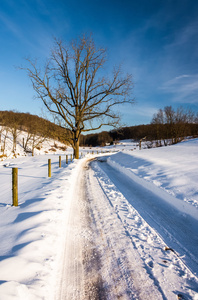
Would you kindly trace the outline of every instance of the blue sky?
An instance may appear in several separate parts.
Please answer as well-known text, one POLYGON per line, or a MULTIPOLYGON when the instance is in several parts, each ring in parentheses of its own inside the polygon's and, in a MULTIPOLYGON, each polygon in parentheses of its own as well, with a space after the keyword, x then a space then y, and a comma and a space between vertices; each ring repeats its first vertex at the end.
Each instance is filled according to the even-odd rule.
POLYGON ((153 115, 158 109, 170 104, 175 108, 182 105, 198 112, 198 0, 88 0, 4 0, 0 0, 0 110, 14 110, 41 115, 42 103, 33 97, 35 94, 26 73, 14 67, 25 65, 25 57, 38 58, 42 61, 50 55, 50 51, 53 46, 53 36, 68 42, 82 34, 91 32, 97 45, 107 48, 108 58, 107 66, 110 71, 116 65, 122 64, 123 71, 133 74, 134 82, 134 88, 133 92, 136 102, 133 106, 124 106, 120 109, 123 116, 122 123, 127 126, 150 123, 153 115))

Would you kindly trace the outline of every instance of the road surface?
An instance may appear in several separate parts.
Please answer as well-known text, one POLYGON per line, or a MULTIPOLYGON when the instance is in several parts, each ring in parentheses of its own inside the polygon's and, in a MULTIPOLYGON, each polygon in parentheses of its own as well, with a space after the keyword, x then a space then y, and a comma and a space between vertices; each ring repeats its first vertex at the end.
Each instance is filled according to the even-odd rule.
POLYGON ((198 290, 196 272, 198 264, 196 242, 198 246, 197 224, 195 220, 187 218, 168 205, 160 209, 160 200, 153 194, 115 170, 106 163, 105 159, 101 159, 84 162, 76 179, 76 187, 73 193, 67 220, 63 262, 56 300, 115 299, 178 299, 178 295, 186 299, 192 299, 198 290), (183 289, 184 283, 190 281, 188 294, 183 289), (191 230, 194 241, 191 242, 188 234, 191 230), (185 259, 180 256, 185 255, 185 259))

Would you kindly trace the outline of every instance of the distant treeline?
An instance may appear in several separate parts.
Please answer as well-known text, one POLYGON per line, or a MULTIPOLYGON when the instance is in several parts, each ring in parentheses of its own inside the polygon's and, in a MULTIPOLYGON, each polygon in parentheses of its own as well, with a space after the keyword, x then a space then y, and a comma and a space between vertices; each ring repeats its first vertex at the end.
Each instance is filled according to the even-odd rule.
MULTIPOLYGON (((181 141, 184 137, 189 136, 198 137, 198 117, 191 111, 180 108, 175 111, 171 106, 167 106, 163 110, 161 109, 155 114, 153 116, 151 124, 126 127, 112 130, 108 132, 104 131, 99 133, 85 135, 81 135, 80 142, 80 146, 104 146, 107 144, 112 144, 116 141, 126 139, 130 139, 138 141, 144 138, 148 141, 159 141, 158 145, 161 145, 161 140, 166 145, 168 140, 174 143, 181 141)), ((36 115, 32 115, 28 113, 22 113, 10 111, 0 111, 0 125, 3 127, 7 127, 12 128, 13 136, 13 140, 16 135, 17 130, 22 130, 32 134, 30 135, 39 135, 46 138, 52 138, 64 143, 68 144, 67 140, 70 132, 64 128, 36 115)))
MULTIPOLYGON (((172 139, 172 135, 168 124, 164 124, 159 126, 152 124, 142 125, 128 127, 124 127, 117 130, 113 130, 108 132, 106 131, 100 132, 102 133, 91 134, 81 137, 81 146, 104 146, 107 144, 112 144, 116 141, 126 139, 131 139, 137 141, 145 137, 147 141, 158 140, 165 140, 172 139), (161 138, 158 137, 160 132, 161 138)), ((189 136, 198 137, 198 124, 188 124, 185 128, 184 134, 178 138, 182 139, 184 136, 189 136)), ((173 138, 173 143, 179 142, 179 140, 174 140, 173 138)))
POLYGON ((126 127, 121 128, 116 130, 112 130, 108 132, 104 131, 100 133, 94 134, 90 134, 86 136, 81 136, 81 145, 94 146, 103 146, 108 143, 113 144, 116 140, 131 139, 138 141, 144 138, 147 141, 159 141, 158 145, 161 145, 161 140, 166 146, 168 139, 172 143, 176 143, 182 140, 184 137, 189 136, 198 137, 198 120, 197 115, 190 110, 186 110, 181 107, 175 111, 171 106, 166 106, 163 110, 161 109, 155 114, 154 114, 152 119, 151 124, 126 127))

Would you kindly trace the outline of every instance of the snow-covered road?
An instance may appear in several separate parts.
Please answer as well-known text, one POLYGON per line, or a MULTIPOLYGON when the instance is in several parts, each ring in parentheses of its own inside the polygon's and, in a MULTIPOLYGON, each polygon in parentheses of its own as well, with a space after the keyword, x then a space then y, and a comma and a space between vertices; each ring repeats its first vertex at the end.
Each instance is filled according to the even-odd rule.
POLYGON ((73 194, 67 228, 63 270, 60 284, 61 292, 56 299, 170 299, 176 299, 179 295, 190 299, 197 294, 197 278, 194 274, 197 269, 197 249, 194 245, 198 244, 197 221, 191 217, 183 214, 164 201, 159 196, 136 183, 107 164, 107 158, 103 157, 90 162, 86 161, 79 172, 76 181, 76 188, 73 194), (165 250, 166 247, 173 250, 165 250), (188 282, 188 288, 185 287, 188 282))
POLYGON ((96 299, 163 299, 163 293, 158 285, 154 284, 141 259, 131 240, 122 221, 112 205, 106 192, 100 184, 96 173, 93 167, 93 163, 85 162, 76 179, 76 185, 70 206, 70 211, 68 216, 67 229, 65 244, 64 260, 61 279, 57 299, 96 299))

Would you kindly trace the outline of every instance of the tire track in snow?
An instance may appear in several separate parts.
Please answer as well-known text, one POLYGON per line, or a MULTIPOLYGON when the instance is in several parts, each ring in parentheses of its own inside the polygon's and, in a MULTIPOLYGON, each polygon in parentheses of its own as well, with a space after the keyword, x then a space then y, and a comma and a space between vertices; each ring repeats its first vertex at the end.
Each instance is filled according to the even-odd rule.
POLYGON ((143 267, 143 265, 138 253, 134 248, 128 236, 122 223, 99 183, 94 171, 91 168, 87 170, 86 182, 87 184, 87 196, 89 203, 90 216, 92 221, 92 232, 97 243, 97 251, 100 255, 101 266, 100 271, 103 282, 103 286, 106 291, 107 299, 165 299, 163 295, 153 283, 148 274, 143 267))
POLYGON ((64 249, 62 257, 62 264, 58 290, 56 300, 96 300, 100 299, 103 300, 107 299, 103 285, 102 277, 100 273, 101 264, 100 263, 100 256, 97 250, 96 241, 94 240, 91 225, 91 220, 89 216, 89 204, 87 200, 85 177, 85 169, 83 164, 78 171, 73 186, 73 191, 68 200, 69 201, 67 219, 65 224, 66 228, 64 249))
POLYGON ((99 167, 93 161, 93 165, 85 167, 82 171, 82 166, 76 178, 76 187, 70 201, 70 205, 66 227, 65 251, 64 256, 60 292, 56 300, 113 300, 120 299, 124 300, 159 299, 175 299, 177 294, 181 291, 180 287, 184 284, 183 277, 187 275, 181 270, 177 260, 172 253, 165 253, 162 249, 163 242, 134 209, 99 167), (175 276, 177 280, 179 270, 181 273, 181 281, 175 287, 175 276), (154 257, 157 252, 158 258, 157 262, 154 257), (159 281, 158 274, 159 270, 161 272, 159 281), (149 245, 153 253, 147 249, 149 245), (171 264, 173 267, 173 273, 171 270, 171 264), (171 274, 171 280, 167 277, 171 274), (131 220, 134 221, 132 226, 131 220))
POLYGON ((62 257, 62 268, 60 276, 59 286, 59 290, 56 299, 59 300, 79 300, 83 299, 84 291, 83 286, 84 288, 84 274, 82 260, 83 235, 82 235, 85 219, 83 212, 83 208, 80 194, 79 193, 81 186, 81 172, 79 172, 73 183, 73 189, 70 195, 66 201, 69 201, 68 206, 68 211, 66 219, 65 228, 66 228, 65 237, 64 251, 62 257), (74 187, 80 185, 80 188, 75 190, 74 187))
MULTIPOLYGON (((165 298, 170 299, 179 293, 183 291, 185 296, 184 299, 192 299, 193 295, 196 295, 198 284, 196 277, 192 274, 183 262, 172 252, 166 252, 162 250, 166 245, 159 235, 150 227, 112 182, 104 171, 106 171, 106 164, 99 165, 95 161, 94 168, 98 180, 103 188, 110 202, 114 208, 118 216, 121 220, 132 241, 145 263, 145 267, 159 287, 161 291, 165 291, 165 298), (186 297, 185 285, 189 284, 187 296, 186 297)), ((109 167, 112 171, 109 176, 114 176, 118 179, 118 174, 122 177, 123 175, 109 167)))

